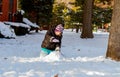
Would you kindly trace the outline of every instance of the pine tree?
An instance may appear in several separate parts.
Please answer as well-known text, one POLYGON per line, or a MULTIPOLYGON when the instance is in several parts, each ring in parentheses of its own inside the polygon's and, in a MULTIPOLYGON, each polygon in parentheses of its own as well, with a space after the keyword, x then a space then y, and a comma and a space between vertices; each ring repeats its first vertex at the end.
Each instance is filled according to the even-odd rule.
POLYGON ((48 25, 50 21, 50 19, 52 16, 52 10, 53 6, 52 8, 53 2, 53 0, 20 0, 21 6, 21 7, 29 16, 29 17, 34 14, 30 14, 33 13, 36 15, 32 16, 36 19, 36 23, 42 25, 48 25))

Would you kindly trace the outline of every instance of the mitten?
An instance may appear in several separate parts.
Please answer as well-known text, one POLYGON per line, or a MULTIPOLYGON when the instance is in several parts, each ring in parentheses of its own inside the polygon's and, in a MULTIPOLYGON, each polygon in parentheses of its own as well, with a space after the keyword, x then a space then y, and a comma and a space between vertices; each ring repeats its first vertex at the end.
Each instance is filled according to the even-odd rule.
POLYGON ((55 50, 56 51, 60 51, 60 47, 56 47, 55 50))
POLYGON ((55 42, 55 43, 59 42, 59 40, 53 37, 51 37, 50 40, 50 42, 55 42))
POLYGON ((57 39, 53 39, 52 42, 59 42, 59 40, 57 39))

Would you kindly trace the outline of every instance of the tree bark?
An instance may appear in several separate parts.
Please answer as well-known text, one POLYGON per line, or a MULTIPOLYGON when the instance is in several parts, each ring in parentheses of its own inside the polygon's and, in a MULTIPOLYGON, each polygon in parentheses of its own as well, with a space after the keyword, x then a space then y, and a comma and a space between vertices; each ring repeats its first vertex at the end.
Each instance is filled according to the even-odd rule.
POLYGON ((113 9, 112 21, 111 26, 112 24, 111 28, 108 42, 108 46, 106 56, 107 59, 108 57, 114 60, 119 61, 120 61, 120 16, 119 18, 120 14, 120 0, 114 0, 114 4, 115 2, 113 9))
POLYGON ((93 4, 94 0, 85 0, 84 4, 83 17, 83 27, 82 31, 81 38, 93 38, 94 37, 92 31, 92 12, 93 4))

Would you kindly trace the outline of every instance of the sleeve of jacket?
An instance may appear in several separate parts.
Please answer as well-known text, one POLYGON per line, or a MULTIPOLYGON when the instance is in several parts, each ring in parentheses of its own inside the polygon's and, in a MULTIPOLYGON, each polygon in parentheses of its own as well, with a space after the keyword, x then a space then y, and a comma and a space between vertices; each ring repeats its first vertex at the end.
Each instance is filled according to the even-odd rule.
POLYGON ((53 40, 51 39, 54 38, 54 32, 53 34, 54 30, 52 29, 50 30, 48 30, 46 34, 47 37, 49 41, 53 40))
POLYGON ((62 36, 58 38, 60 42, 58 43, 56 43, 56 47, 60 47, 61 49, 61 45, 62 41, 60 40, 62 40, 62 36))
POLYGON ((41 47, 45 48, 48 47, 49 43, 50 43, 50 39, 52 36, 51 32, 48 30, 45 35, 44 40, 42 42, 41 47))
POLYGON ((50 30, 49 29, 47 33, 47 37, 49 37, 49 41, 51 41, 52 38, 58 39, 60 41, 55 43, 54 43, 56 47, 60 47, 61 49, 61 45, 62 35, 60 36, 56 36, 54 33, 54 28, 50 30))

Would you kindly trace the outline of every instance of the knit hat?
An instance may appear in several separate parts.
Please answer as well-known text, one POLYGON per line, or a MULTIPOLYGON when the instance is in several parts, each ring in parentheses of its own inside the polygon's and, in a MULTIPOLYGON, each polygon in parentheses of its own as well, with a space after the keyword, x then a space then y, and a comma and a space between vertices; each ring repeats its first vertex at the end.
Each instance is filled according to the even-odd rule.
POLYGON ((55 31, 62 32, 63 32, 64 28, 63 28, 62 24, 60 24, 56 26, 55 31))

